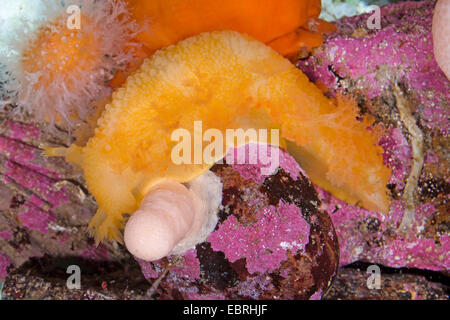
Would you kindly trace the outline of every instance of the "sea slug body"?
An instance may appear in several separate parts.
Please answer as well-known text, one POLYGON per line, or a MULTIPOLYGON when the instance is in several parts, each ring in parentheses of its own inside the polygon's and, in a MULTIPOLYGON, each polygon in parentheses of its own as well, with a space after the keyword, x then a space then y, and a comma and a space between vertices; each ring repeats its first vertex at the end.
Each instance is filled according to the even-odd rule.
MULTIPOLYGON (((48 149, 47 155, 65 155, 67 160, 82 166, 89 189, 100 207, 89 225, 94 230, 97 241, 108 239, 121 240, 120 230, 125 223, 123 215, 135 213, 143 199, 155 184, 165 180, 189 182, 208 170, 214 162, 174 164, 170 154, 177 142, 172 140, 171 135, 175 129, 183 128, 194 137, 194 121, 201 121, 204 129, 214 129, 223 134, 229 128, 268 128, 280 130, 280 145, 287 143, 288 151, 292 154, 314 182, 342 199, 375 210, 386 212, 388 207, 386 184, 389 178, 389 170, 383 165, 381 148, 376 145, 376 136, 367 128, 367 122, 359 122, 356 104, 352 99, 339 98, 336 104, 330 100, 297 68, 271 48, 247 36, 230 31, 200 34, 157 52, 143 63, 140 69, 128 78, 127 82, 114 93, 98 123, 95 135, 83 146, 72 145, 69 149, 48 149)), ((221 159, 226 154, 217 151, 215 161, 221 159)))

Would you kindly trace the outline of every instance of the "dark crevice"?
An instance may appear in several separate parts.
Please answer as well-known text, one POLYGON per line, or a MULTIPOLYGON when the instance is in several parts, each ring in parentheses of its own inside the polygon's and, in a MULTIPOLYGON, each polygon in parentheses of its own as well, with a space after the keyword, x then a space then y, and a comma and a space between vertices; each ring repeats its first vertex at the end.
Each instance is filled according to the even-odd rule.
POLYGON ((381 275, 385 274, 389 274, 421 276, 425 278, 428 281, 433 282, 440 283, 448 287, 447 290, 450 294, 450 273, 446 274, 444 272, 420 269, 416 268, 406 268, 408 267, 400 268, 395 268, 386 266, 379 264, 367 262, 358 261, 340 268, 345 269, 353 269, 360 270, 364 272, 368 267, 372 265, 376 265, 380 267, 381 275))

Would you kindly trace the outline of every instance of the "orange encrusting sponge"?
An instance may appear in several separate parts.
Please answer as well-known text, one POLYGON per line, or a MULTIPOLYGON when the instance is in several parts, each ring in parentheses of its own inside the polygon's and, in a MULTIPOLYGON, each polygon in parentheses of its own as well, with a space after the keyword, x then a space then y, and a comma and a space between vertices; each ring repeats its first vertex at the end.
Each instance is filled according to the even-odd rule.
POLYGON ((357 108, 353 100, 339 98, 337 105, 325 97, 322 93, 302 72, 272 49, 260 42, 232 31, 201 34, 159 51, 145 61, 138 71, 128 78, 124 86, 116 91, 99 121, 95 134, 84 147, 73 145, 67 150, 48 150, 49 155, 66 155, 67 160, 79 164, 84 170, 87 185, 98 203, 99 209, 89 226, 95 230, 96 240, 113 239, 121 241, 120 229, 123 225, 123 214, 136 212, 143 197, 154 184, 163 179, 170 179, 181 182, 190 181, 210 168, 211 163, 192 165, 186 164, 176 165, 171 160, 171 150, 179 142, 171 141, 171 135, 176 128, 185 128, 193 135, 193 121, 202 121, 203 130, 215 128, 223 132, 229 128, 276 128, 281 130, 281 137, 287 141, 288 148, 311 177, 312 181, 344 200, 361 205, 369 209, 386 212, 388 208, 386 186, 390 171, 383 165, 380 147, 376 146, 376 138, 363 122, 356 120, 357 108))
MULTIPOLYGON (((125 0, 132 16, 141 28, 134 40, 141 44, 139 56, 147 57, 157 50, 203 32, 230 30, 246 34, 268 45, 284 56, 294 59, 300 49, 318 47, 322 42, 322 33, 335 31, 335 27, 330 23, 318 19, 321 9, 321 0, 223 0, 219 1, 203 0, 125 0)), ((111 84, 115 88, 126 79, 124 72, 118 72, 111 84)), ((131 71, 136 67, 130 66, 131 71)))
MULTIPOLYGON (((155 51, 191 36, 204 32, 231 30, 248 34, 258 40, 267 44, 281 37, 294 34, 297 30, 306 25, 310 18, 318 18, 321 8, 321 0, 245 0, 224 0, 220 1, 202 0, 156 0, 152 1, 142 0, 126 0, 129 9, 135 19, 143 28, 136 38, 143 43, 151 51, 155 51)), ((284 47, 285 50, 292 50, 293 48, 284 47)), ((295 48, 298 52, 299 47, 295 48)))

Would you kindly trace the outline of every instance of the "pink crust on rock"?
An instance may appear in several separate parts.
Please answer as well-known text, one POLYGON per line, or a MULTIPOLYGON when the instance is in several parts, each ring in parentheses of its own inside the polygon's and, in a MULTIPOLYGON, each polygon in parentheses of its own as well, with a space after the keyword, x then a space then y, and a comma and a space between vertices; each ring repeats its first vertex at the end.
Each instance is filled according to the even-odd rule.
POLYGON ((410 163, 411 155, 411 148, 407 140, 403 135, 401 129, 397 128, 390 128, 387 135, 384 136, 380 139, 379 144, 384 149, 383 156, 383 162, 391 171, 391 177, 389 183, 396 184, 396 188, 399 190, 403 189, 405 184, 404 180, 409 174, 411 167, 410 163))
MULTIPOLYGON (((392 267, 409 267, 439 271, 450 269, 450 235, 446 234, 439 237, 438 242, 431 238, 419 238, 413 228, 405 235, 400 234, 387 238, 386 234, 390 234, 392 230, 396 230, 403 214, 404 209, 401 202, 395 201, 391 206, 391 212, 387 216, 350 205, 333 197, 327 192, 317 188, 323 201, 324 209, 334 213, 330 215, 338 236, 340 248, 340 265, 346 265, 356 261, 368 261, 392 267), (365 227, 369 230, 360 230, 365 227)), ((432 204, 422 204, 416 207, 416 219, 415 223, 419 228, 423 228, 425 223, 436 210, 432 204)))
POLYGON ((108 260, 109 258, 109 253, 108 248, 107 248, 102 244, 101 244, 97 246, 92 246, 85 249, 83 251, 79 256, 86 259, 90 259, 99 261, 108 260))
POLYGON ((300 250, 304 251, 306 245, 309 241, 309 225, 302 217, 300 209, 296 206, 292 204, 286 204, 280 201, 278 207, 270 206, 256 214, 257 222, 247 225, 240 224, 234 215, 228 217, 226 221, 214 232, 209 237, 212 249, 216 251, 223 251, 230 262, 234 262, 242 258, 246 258, 246 266, 250 274, 257 272, 261 273, 272 272, 280 267, 280 263, 286 260, 288 250, 294 253, 300 250))
MULTIPOLYGON (((7 269, 11 263, 9 257, 6 255, 0 252, 0 279, 4 279, 6 277, 7 273, 7 269)), ((1 291, 0 293, 1 295, 1 291)))
POLYGON ((321 300, 322 294, 322 289, 320 289, 320 290, 313 294, 309 299, 310 300, 321 300))
POLYGON ((178 265, 172 269, 172 273, 180 277, 187 277, 191 280, 195 280, 200 278, 200 263, 197 257, 197 253, 195 249, 187 251, 183 256, 183 261, 178 265))
MULTIPOLYGON (((200 263, 197 257, 196 249, 193 249, 188 251, 182 255, 182 260, 174 263, 174 267, 170 269, 169 277, 174 277, 186 278, 191 281, 196 280, 200 278, 200 263)), ((161 260, 156 261, 152 262, 145 261, 141 259, 135 257, 136 261, 139 263, 143 274, 145 278, 149 280, 158 278, 164 270, 164 267, 161 260)))
POLYGON ((201 294, 200 294, 196 292, 188 292, 188 300, 225 300, 225 296, 223 294, 219 293, 201 294))
POLYGON ((9 241, 7 240, 11 240, 13 235, 11 230, 7 230, 0 232, 0 238, 9 241))
POLYGON ((57 220, 56 215, 50 210, 53 210, 70 200, 70 196, 64 187, 60 188, 56 186, 53 179, 59 179, 59 174, 43 166, 46 163, 39 149, 35 148, 31 144, 40 138, 40 129, 33 125, 19 123, 8 120, 5 133, 0 138, 0 153, 5 156, 4 171, 5 181, 16 184, 25 189, 33 190, 33 194, 28 198, 20 212, 17 216, 24 226, 32 230, 36 230, 44 234, 48 234, 48 224, 57 220))
POLYGON ((239 287, 238 290, 240 296, 249 297, 255 300, 259 298, 262 293, 268 290, 273 290, 274 286, 269 276, 265 275, 258 274, 258 275, 252 277, 248 277, 245 281, 239 283, 239 287))
POLYGON ((249 143, 229 151, 225 158, 227 163, 232 163, 232 167, 245 179, 251 179, 257 183, 263 183, 264 179, 274 173, 278 167, 282 168, 290 175, 292 179, 296 180, 299 172, 306 176, 306 174, 293 157, 290 156, 287 151, 274 146, 254 143, 249 143), (266 172, 264 173, 264 169, 272 169, 270 173, 266 172), (274 162, 269 162, 271 160, 274 162))
POLYGON ((42 199, 49 203, 54 208, 70 200, 70 198, 64 187, 60 188, 56 187, 51 179, 34 171, 32 171, 12 161, 8 161, 5 165, 5 175, 17 183, 26 188, 34 190, 38 194, 39 198, 35 197, 29 197, 32 202, 39 207, 43 204, 42 199))
POLYGON ((32 230, 37 230, 44 234, 48 232, 48 224, 57 220, 56 216, 51 212, 44 211, 32 205, 28 205, 28 210, 18 215, 18 219, 22 222, 22 224, 32 230))
POLYGON ((316 51, 312 57, 298 62, 298 67, 304 71, 312 81, 320 81, 333 93, 341 87, 339 78, 349 78, 356 82, 368 98, 374 98, 380 96, 384 90, 389 90, 394 77, 398 80, 404 81, 419 101, 420 105, 417 111, 423 125, 432 129, 436 128, 446 135, 450 127, 449 120, 450 83, 434 59, 431 27, 434 1, 425 1, 421 2, 402 2, 381 7, 381 30, 368 30, 366 26, 368 18, 373 13, 342 19, 336 23, 339 31, 329 36, 320 50, 316 51))
POLYGON ((26 124, 17 122, 9 121, 7 123, 10 134, 9 136, 14 139, 21 140, 28 139, 32 139, 39 140, 40 138, 40 129, 37 127, 31 124, 26 124))
POLYGON ((432 23, 433 44, 434 50, 434 55, 436 60, 438 64, 442 70, 446 75, 449 80, 450 78, 450 10, 450 0, 439 0, 435 7, 432 23))
POLYGON ((49 170, 34 162, 39 157, 37 149, 32 146, 25 144, 13 139, 10 139, 6 137, 0 136, 0 153, 1 153, 8 157, 9 160, 14 162, 20 165, 25 166, 40 174, 48 176, 58 180, 58 176, 56 173, 49 170))

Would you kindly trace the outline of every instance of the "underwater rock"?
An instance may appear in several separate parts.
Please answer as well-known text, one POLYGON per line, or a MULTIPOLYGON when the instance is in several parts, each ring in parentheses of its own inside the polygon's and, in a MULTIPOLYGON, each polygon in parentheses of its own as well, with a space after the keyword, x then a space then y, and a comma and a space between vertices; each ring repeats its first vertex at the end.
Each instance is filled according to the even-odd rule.
MULTIPOLYGON (((405 90, 417 104, 415 112, 421 126, 431 130, 436 129, 446 136, 449 128, 449 117, 450 83, 434 59, 431 27, 435 1, 412 2, 409 1, 383 6, 380 13, 381 20, 380 29, 369 29, 366 22, 373 13, 342 19, 336 22, 337 32, 327 35, 326 43, 314 51, 314 55, 308 59, 299 61, 298 66, 315 82, 320 81, 332 94, 340 90, 344 90, 365 95, 366 99, 379 99, 389 93, 392 83, 396 80, 405 86, 405 90)), ((388 117, 395 121, 393 114, 385 112, 384 117, 388 117)), ((379 118, 384 110, 379 109, 379 118)))
MULTIPOLYGON (((339 257, 337 238, 330 219, 325 211, 319 209, 317 194, 308 178, 291 156, 283 150, 280 154, 281 169, 269 176, 261 175, 261 165, 215 165, 214 172, 224 183, 223 206, 219 214, 219 224, 208 241, 201 244, 181 257, 166 258, 155 263, 141 263, 143 274, 152 282, 164 273, 164 269, 170 262, 172 267, 162 280, 156 292, 159 298, 276 298, 281 299, 319 297, 329 286, 337 268, 339 257)), ((96 247, 87 230, 88 221, 96 209, 95 201, 87 192, 80 171, 58 158, 45 158, 39 146, 44 143, 67 145, 71 142, 66 131, 47 130, 45 126, 3 118, 0 137, 1 165, 0 231, 1 277, 5 278, 7 270, 15 270, 33 257, 50 256, 54 259, 68 256, 80 261, 130 261, 131 257, 123 247, 107 243, 96 247)))
MULTIPOLYGON (((39 268, 26 266, 17 270, 10 272, 4 282, 1 300, 31 299, 74 300, 90 300, 145 299, 148 283, 141 274, 139 266, 133 266, 117 269, 113 266, 90 266, 92 271, 83 275, 83 281, 81 289, 68 289, 66 284, 67 274, 60 269, 50 267, 54 261, 40 261, 33 261, 34 266, 44 265, 39 268)), ((369 299, 373 300, 392 299, 413 300, 432 299, 449 300, 449 294, 446 286, 431 277, 414 274, 388 273, 382 272, 380 290, 369 289, 366 284, 368 276, 364 269, 350 268, 346 267, 339 270, 329 290, 322 298, 326 300, 369 299)), ((211 294, 210 298, 215 298, 211 294)))
POLYGON ((80 261, 72 257, 61 258, 45 255, 41 258, 32 258, 20 268, 15 268, 10 271, 3 284, 0 280, 0 300, 17 300, 21 299, 30 300, 115 300, 143 299, 148 288, 148 283, 143 276, 138 265, 133 259, 128 259, 132 264, 90 260, 80 261), (65 266, 75 264, 81 267, 82 276, 80 288, 67 287, 67 275, 65 266))
MULTIPOLYGON (((260 175, 261 164, 217 164, 211 169, 221 180, 223 184, 222 206, 219 214, 219 223, 206 240, 181 256, 170 256, 154 262, 139 261, 144 275, 151 283, 160 283, 154 289, 154 297, 163 299, 319 299, 329 286, 336 272, 339 256, 337 239, 330 219, 327 213, 319 208, 320 202, 312 184, 303 171, 287 152, 280 150, 280 166, 270 175, 260 175)), ((239 148, 250 149, 247 145, 239 148)))
POLYGON ((435 1, 403 2, 381 7, 381 29, 370 30, 367 26, 367 20, 373 13, 339 20, 335 23, 339 31, 329 35, 322 46, 306 59, 298 61, 297 66, 307 74, 312 81, 320 82, 332 96, 338 92, 345 92, 357 97, 361 113, 371 115, 375 120, 375 128, 380 134, 379 144, 384 148, 384 162, 393 172, 388 186, 391 191, 391 205, 389 215, 384 215, 359 208, 338 200, 326 192, 319 190, 324 208, 329 212, 339 238, 341 258, 340 264, 345 265, 358 260, 394 267, 410 267, 440 271, 450 270, 450 209, 448 204, 450 187, 448 138, 449 120, 450 83, 435 61, 433 54, 431 23, 435 1), (400 226, 408 214, 410 219, 410 228, 401 231, 400 226))

